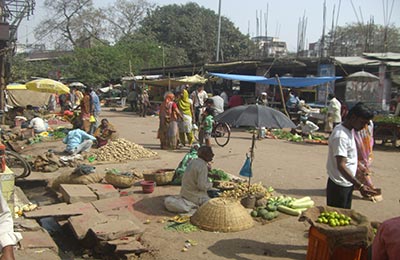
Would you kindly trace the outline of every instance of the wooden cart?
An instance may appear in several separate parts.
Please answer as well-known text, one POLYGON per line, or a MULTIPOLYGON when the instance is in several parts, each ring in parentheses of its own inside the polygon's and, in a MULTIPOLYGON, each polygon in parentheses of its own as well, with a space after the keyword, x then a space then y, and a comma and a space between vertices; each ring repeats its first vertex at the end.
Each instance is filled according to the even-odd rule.
POLYGON ((400 124, 383 122, 374 122, 374 136, 375 144, 377 140, 381 140, 383 142, 381 143, 386 143, 390 142, 394 146, 396 146, 397 142, 400 138, 400 124))

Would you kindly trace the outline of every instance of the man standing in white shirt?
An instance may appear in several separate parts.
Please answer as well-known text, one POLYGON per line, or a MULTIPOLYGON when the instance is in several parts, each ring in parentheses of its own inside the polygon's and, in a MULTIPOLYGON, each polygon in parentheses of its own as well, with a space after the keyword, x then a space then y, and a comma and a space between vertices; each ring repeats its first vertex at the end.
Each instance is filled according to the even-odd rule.
POLYGON ((224 109, 227 109, 228 108, 229 98, 228 94, 227 93, 226 89, 223 89, 222 93, 220 95, 221 97, 224 101, 224 109))
POLYGON ((0 184, 0 256, 0 260, 15 260, 13 246, 17 244, 22 238, 21 233, 14 233, 14 225, 11 213, 9 207, 2 194, 1 183, 0 184))
POLYGON ((358 162, 356 145, 352 130, 359 131, 367 125, 373 117, 373 112, 362 103, 358 103, 350 110, 344 122, 335 127, 329 138, 329 145, 327 165, 328 180, 326 189, 327 203, 328 206, 351 209, 352 200, 352 193, 354 188, 359 190, 362 195, 373 195, 377 193, 368 186, 363 184, 355 178, 358 162))
POLYGON ((328 97, 329 101, 330 100, 328 108, 328 112, 329 122, 330 120, 333 124, 332 128, 335 128, 336 126, 336 125, 340 124, 342 120, 341 115, 341 104, 339 100, 337 100, 334 94, 329 94, 328 97))
POLYGON ((201 115, 202 110, 208 97, 207 93, 204 89, 204 85, 203 84, 199 84, 201 85, 198 85, 196 90, 191 93, 190 98, 192 99, 195 112, 195 123, 200 123, 198 122, 199 118, 200 113, 201 115))

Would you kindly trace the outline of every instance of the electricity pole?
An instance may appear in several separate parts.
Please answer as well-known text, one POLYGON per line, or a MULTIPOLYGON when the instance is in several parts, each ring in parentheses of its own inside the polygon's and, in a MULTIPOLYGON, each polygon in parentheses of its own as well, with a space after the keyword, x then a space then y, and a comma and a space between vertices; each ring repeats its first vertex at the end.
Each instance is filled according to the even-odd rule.
POLYGON ((220 41, 221 25, 221 1, 223 0, 219 0, 218 17, 219 17, 218 24, 217 42, 216 59, 217 63, 219 60, 220 45, 220 41))

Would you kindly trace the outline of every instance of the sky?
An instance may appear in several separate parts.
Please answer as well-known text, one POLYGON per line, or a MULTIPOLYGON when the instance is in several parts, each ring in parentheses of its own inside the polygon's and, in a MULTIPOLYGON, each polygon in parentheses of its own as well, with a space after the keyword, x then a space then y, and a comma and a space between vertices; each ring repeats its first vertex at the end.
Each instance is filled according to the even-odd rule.
MULTIPOLYGON (((261 12, 263 19, 262 24, 265 24, 265 16, 268 8, 268 36, 278 37, 282 40, 287 42, 287 46, 290 51, 296 51, 299 19, 303 17, 304 14, 307 19, 306 43, 316 42, 320 38, 323 28, 323 0, 249 0, 245 1, 241 0, 221 0, 221 14, 230 19, 239 30, 244 34, 248 33, 252 36, 256 36, 256 14, 261 12)), ((384 24, 384 11, 383 2, 387 6, 388 11, 394 2, 392 12, 389 22, 400 28, 400 0, 341 0, 340 10, 337 25, 340 26, 353 23, 362 22, 366 23, 373 16, 375 24, 384 24)), ((47 14, 43 6, 44 0, 36 0, 36 7, 33 16, 21 23, 18 33, 18 42, 25 43, 27 39, 29 43, 35 42, 33 30, 47 14)), ((218 13, 219 0, 150 0, 148 1, 161 6, 171 4, 184 4, 188 2, 195 2, 201 6, 212 10, 218 13)), ((335 12, 335 24, 338 13, 338 8, 340 0, 326 0, 326 33, 330 30, 332 24, 333 8, 336 7, 335 12)), ((115 0, 93 0, 94 4, 99 7, 103 7, 112 4, 115 0)), ((265 35, 265 26, 262 26, 262 34, 265 35)))

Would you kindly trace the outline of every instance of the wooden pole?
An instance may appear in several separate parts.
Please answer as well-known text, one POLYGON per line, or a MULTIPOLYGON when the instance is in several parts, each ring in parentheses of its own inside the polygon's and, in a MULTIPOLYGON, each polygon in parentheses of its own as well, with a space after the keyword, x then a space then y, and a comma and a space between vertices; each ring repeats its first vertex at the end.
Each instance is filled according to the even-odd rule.
MULTIPOLYGON (((252 173, 252 168, 254 157, 255 139, 256 141, 255 134, 255 129, 253 132, 252 140, 252 144, 250 150, 250 167, 252 173)), ((250 175, 248 182, 248 195, 250 195, 251 178, 251 177, 250 175)))
POLYGON ((290 118, 288 111, 287 111, 285 102, 284 98, 283 91, 280 80, 278 75, 276 73, 275 77, 277 80, 279 86, 281 97, 282 104, 285 114, 290 118))

